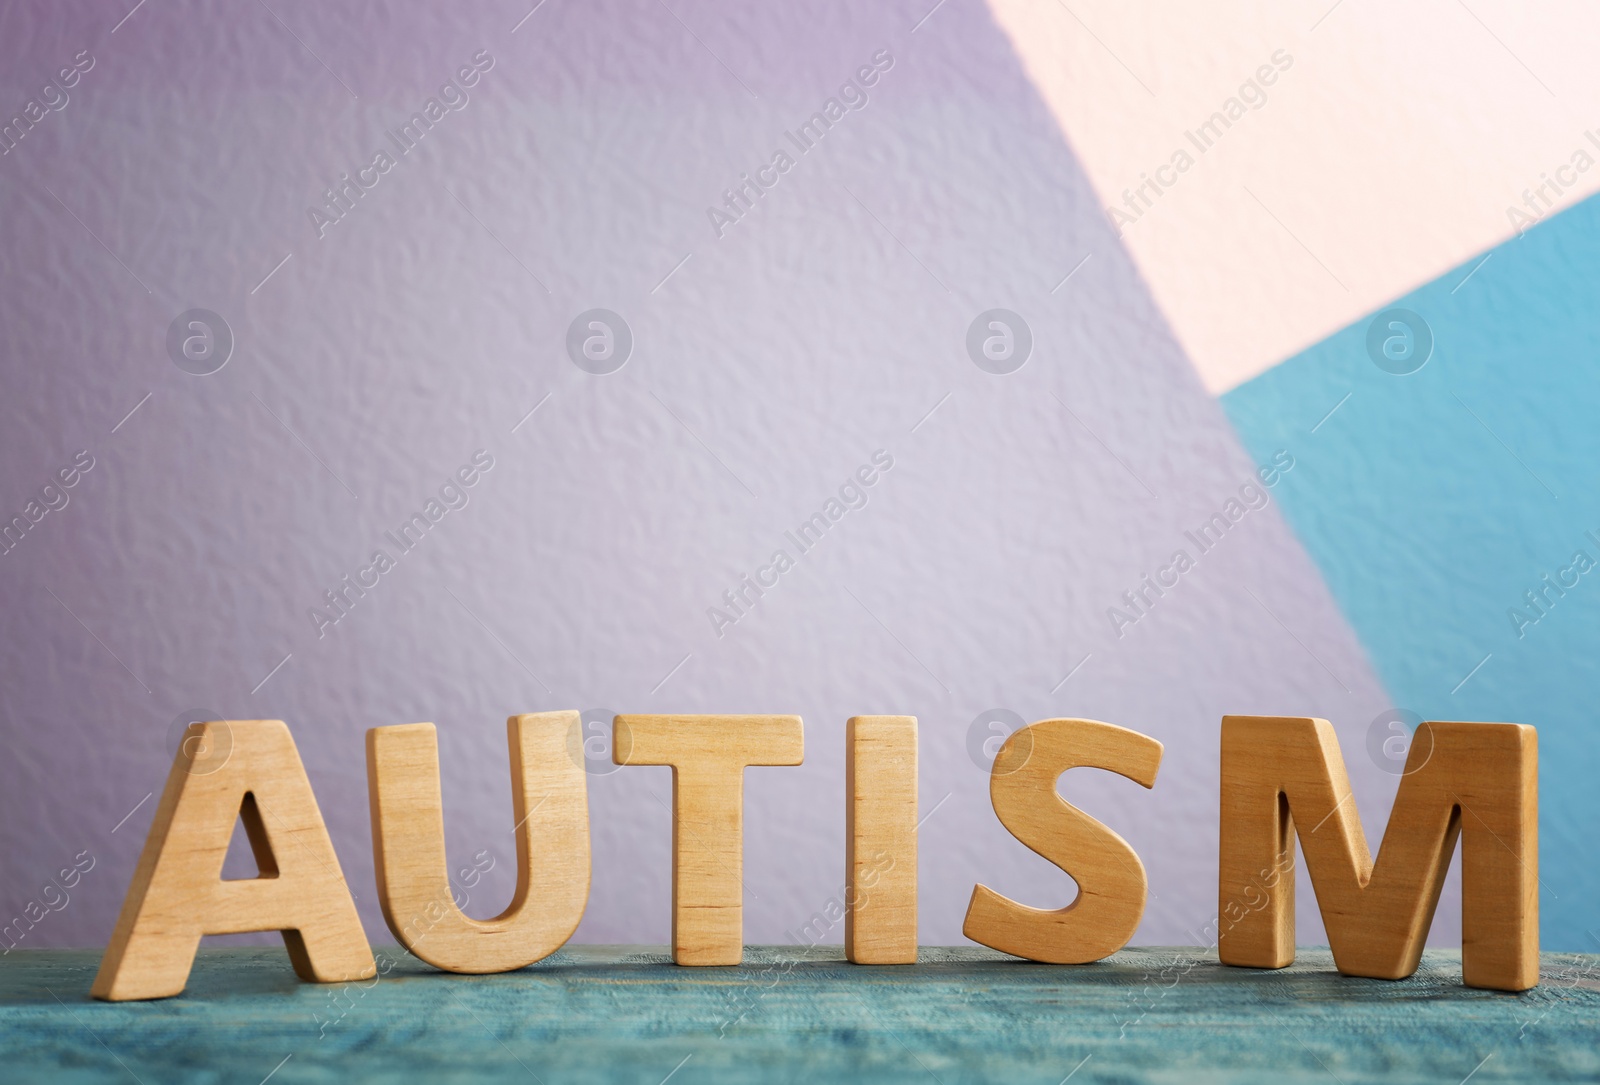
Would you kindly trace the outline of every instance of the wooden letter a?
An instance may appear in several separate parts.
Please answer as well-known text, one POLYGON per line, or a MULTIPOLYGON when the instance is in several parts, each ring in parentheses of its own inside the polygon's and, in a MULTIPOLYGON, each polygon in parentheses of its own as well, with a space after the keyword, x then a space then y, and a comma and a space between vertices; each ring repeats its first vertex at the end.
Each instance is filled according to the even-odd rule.
POLYGON ((280 930, 296 973, 307 981, 342 982, 375 976, 376 966, 291 734, 281 720, 202 722, 190 726, 172 767, 127 896, 90 994, 111 1001, 170 997, 183 991, 202 935, 280 930), (237 818, 242 818, 261 875, 253 879, 221 880, 221 872, 237 818))

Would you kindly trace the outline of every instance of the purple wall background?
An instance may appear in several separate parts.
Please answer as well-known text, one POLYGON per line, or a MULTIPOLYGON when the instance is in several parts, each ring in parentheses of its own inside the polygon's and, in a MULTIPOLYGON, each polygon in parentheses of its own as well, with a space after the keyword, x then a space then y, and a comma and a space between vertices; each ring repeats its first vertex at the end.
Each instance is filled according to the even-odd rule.
MULTIPOLYGON (((28 945, 103 945, 138 857, 183 713, 289 721, 372 940, 391 940, 376 907, 364 773, 364 730, 419 719, 438 723, 452 865, 485 848, 497 859, 468 911, 489 916, 508 902, 514 874, 503 719, 537 709, 801 713, 807 723, 806 765, 747 774, 746 941, 781 941, 835 894, 843 873, 843 722, 852 713, 912 713, 922 722, 921 863, 921 940, 954 944, 974 881, 1042 907, 1070 900, 1072 881, 1011 838, 989 810, 986 773, 968 756, 968 726, 984 710, 1099 718, 1159 737, 1168 753, 1153 793, 1105 773, 1069 774, 1062 792, 1125 835, 1145 859, 1153 893, 1137 942, 1190 942, 1215 913, 1217 722, 1225 711, 1326 715, 1338 726, 1369 832, 1380 832, 1396 782, 1363 755, 1367 723, 1390 704, 1309 562, 1272 507, 1251 514, 1122 639, 1104 614, 1233 494, 1254 468, 1157 313, 1057 129, 983 5, 906 3, 738 9, 703 2, 579 4, 496 4, 364 6, 360 13, 294 0, 227 6, 152 0, 135 11, 87 4, 13 6, 0 15, 0 111, 18 108, 81 49, 95 59, 67 102, 0 159, 1 512, 13 516, 81 449, 95 465, 0 563, 6 634, 0 684, 0 914, 18 915, 56 870, 87 849, 96 866, 28 945), (480 49, 496 61, 467 102, 319 239, 307 211, 480 49), (896 62, 853 112, 719 240, 705 211, 880 49, 896 62), (749 615, 718 638, 706 612, 880 448, 895 465, 749 615), (338 625, 319 638, 311 608, 480 448, 496 466, 338 625), (1036 347, 1020 372, 991 376, 965 355, 967 323, 997 305, 1025 315, 1036 347), (621 372, 595 377, 566 358, 568 322, 595 306, 625 315, 636 347, 621 372), (193 306, 223 314, 237 343, 222 371, 194 377, 168 358, 167 326, 193 306)), ((663 943, 669 934, 670 771, 636 767, 589 777, 595 876, 579 941, 663 943)), ((1459 941, 1453 886, 1441 906, 1434 940, 1459 941)), ((1301 893, 1301 942, 1322 937, 1308 893, 1301 893)))

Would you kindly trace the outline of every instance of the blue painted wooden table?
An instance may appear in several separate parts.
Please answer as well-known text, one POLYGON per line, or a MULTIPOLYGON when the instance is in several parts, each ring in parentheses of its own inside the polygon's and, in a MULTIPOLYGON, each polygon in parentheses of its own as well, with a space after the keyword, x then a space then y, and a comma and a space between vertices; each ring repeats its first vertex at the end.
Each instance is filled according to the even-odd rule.
POLYGON ((85 951, 15 951, 0 959, 0 1080, 23 1082, 381 1082, 482 1081, 675 1083, 832 1081, 938 1083, 1243 1082, 1520 1082, 1600 1079, 1600 956, 1545 955, 1543 985, 1521 996, 1462 988, 1458 953, 1429 952, 1415 977, 1394 983, 1335 975, 1327 950, 1303 950, 1295 967, 1275 972, 1223 968, 1209 952, 1183 949, 1126 950, 1097 965, 1067 967, 1030 964, 977 948, 924 949, 918 966, 873 968, 847 965, 838 948, 749 947, 743 968, 675 968, 660 949, 571 946, 519 973, 481 977, 443 975, 389 947, 378 954, 383 975, 366 985, 328 987, 297 982, 281 948, 203 949, 184 996, 158 1002, 105 1004, 86 998, 99 954, 85 951))

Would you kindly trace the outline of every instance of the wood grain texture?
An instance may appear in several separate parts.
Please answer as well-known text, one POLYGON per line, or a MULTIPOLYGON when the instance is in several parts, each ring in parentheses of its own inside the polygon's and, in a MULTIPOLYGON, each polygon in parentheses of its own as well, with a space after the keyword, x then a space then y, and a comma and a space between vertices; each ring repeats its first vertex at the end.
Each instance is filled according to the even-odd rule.
POLYGON ((17 950, 0 958, 0 1040, 6 1081, 68 1085, 260 1082, 282 1063, 267 1085, 314 1085, 512 1082, 558 1085, 656 1085, 696 1085, 849 1083, 859 1085, 1056 1085, 1127 1085, 1135 1081, 1211 1085, 1455 1084, 1492 1053, 1470 1082, 1593 1082, 1600 1067, 1600 955, 1547 953, 1542 987, 1519 997, 1462 987, 1459 953, 1428 949, 1415 976, 1396 982, 1340 976, 1325 949, 1304 948, 1293 967, 1267 974, 1221 966, 1207 948, 1130 947, 1091 967, 1029 965, 983 948, 923 946, 921 964, 866 969, 845 962, 840 946, 749 946, 738 969, 675 969, 666 946, 569 945, 547 959, 518 972, 474 977, 444 976, 392 945, 378 946, 380 976, 354 984, 298 988, 276 948, 202 947, 182 1002, 107 1004, 83 999, 94 952, 17 950))
POLYGON ((846 838, 844 944, 847 959, 856 964, 914 964, 917 959, 917 790, 918 736, 915 716, 859 716, 846 721, 846 838))
POLYGON ((1458 836, 1462 837, 1463 977, 1467 986, 1523 991, 1538 983, 1537 742, 1534 728, 1520 724, 1425 722, 1416 731, 1376 863, 1371 858, 1336 737, 1326 719, 1232 716, 1223 719, 1218 950, 1224 964, 1277 969, 1294 961, 1293 837, 1298 836, 1336 963, 1345 974, 1396 980, 1416 970, 1458 836), (1267 885, 1268 872, 1284 874, 1267 885))
POLYGON ((1059 797, 1055 782, 1071 767, 1093 767, 1116 772, 1150 789, 1154 784, 1164 748, 1157 740, 1128 729, 1087 719, 1050 719, 1020 729, 1007 739, 992 765, 990 783, 992 803, 1001 822, 1023 844, 1069 873, 1079 883, 1079 896, 1064 908, 1048 910, 1021 905, 980 884, 974 888, 962 932, 976 942, 1028 959, 1061 964, 1085 963, 1102 959, 1126 945, 1140 922, 1146 901, 1147 877, 1138 855, 1119 835, 1059 797))
POLYGON ((295 972, 304 980, 332 983, 374 976, 376 965, 291 734, 281 720, 205 722, 190 725, 173 764, 123 906, 90 993, 109 1001, 163 998, 182 993, 202 935, 281 930, 295 972), (221 872, 236 823, 241 817, 260 873, 255 879, 222 880, 221 872))
POLYGON ((376 873, 381 907, 390 930, 411 953, 439 968, 458 973, 490 973, 520 969, 550 954, 566 942, 580 922, 587 903, 591 871, 588 808, 578 711, 514 715, 506 721, 512 784, 512 811, 518 862, 516 886, 510 906, 494 919, 474 920, 456 906, 447 863, 436 731, 431 722, 378 728, 367 732, 367 762, 376 873))
POLYGON ((793 715, 620 715, 614 718, 613 761, 620 765, 671 765, 674 783, 673 812, 672 944, 674 961, 681 965, 735 965, 742 959, 742 837, 744 768, 755 765, 792 766, 802 764, 804 740, 801 718, 793 715))

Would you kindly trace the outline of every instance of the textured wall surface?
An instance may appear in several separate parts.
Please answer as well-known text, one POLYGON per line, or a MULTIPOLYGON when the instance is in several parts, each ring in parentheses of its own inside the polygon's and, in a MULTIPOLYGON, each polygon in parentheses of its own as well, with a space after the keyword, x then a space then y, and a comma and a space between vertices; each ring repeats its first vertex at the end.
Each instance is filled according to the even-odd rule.
POLYGON ((1571 0, 1363 4, 1329 0, 1213 0, 1175 5, 1165 0, 1062 4, 1054 0, 990 0, 1029 74, 1064 130, 1108 213, 1115 209, 1125 245, 1206 385, 1220 394, 1599 188, 1596 119, 1600 72, 1588 57, 1600 31, 1600 8, 1571 0), (1181 172, 1172 165, 1179 151, 1193 159, 1181 172))
MULTIPOLYGON (((748 772, 746 940, 781 941, 836 894, 843 873, 843 721, 854 713, 913 713, 922 721, 921 940, 953 944, 974 881, 1043 907, 1070 900, 1071 880, 1013 840, 994 818, 970 729, 983 712, 1096 717, 1159 737, 1168 752, 1155 790, 1084 770, 1061 787, 1140 850, 1153 892, 1137 941, 1193 942, 1215 911, 1218 718, 1227 711, 1322 715, 1338 726, 1370 833, 1381 828, 1396 779, 1364 754, 1368 723, 1391 704, 1322 581, 1277 510, 1305 480, 1299 435, 1252 451, 1297 464, 1204 555, 1184 535, 1234 499, 1257 467, 1184 356, 1113 233, 1070 148, 986 8, 971 2, 730 8, 708 3, 387 4, 353 11, 294 0, 226 6, 153 0, 128 13, 92 5, 13 6, 0 15, 0 111, 18 108, 84 50, 94 63, 0 161, 0 506, 7 517, 53 504, 0 559, 5 639, 0 659, 0 914, 17 915, 56 871, 87 851, 95 865, 28 944, 103 945, 125 890, 183 719, 284 718, 292 726, 370 935, 386 941, 373 887, 363 754, 365 728, 424 719, 438 723, 452 860, 494 859, 468 911, 491 915, 510 899, 513 859, 503 718, 532 710, 799 712, 807 724, 805 766, 748 772), (736 222, 718 229, 707 213, 881 50, 893 67, 736 222), (330 225, 313 223, 327 187, 371 163, 396 130, 478 54, 494 63, 436 126, 330 225), (1023 314, 1034 340, 1026 365, 1004 376, 978 368, 965 346, 973 317, 996 306, 1023 314), (622 369, 596 376, 568 357, 568 325, 595 307, 624 316, 634 343, 622 369), (225 367, 199 376, 174 364, 168 326, 195 307, 224 317, 235 342, 225 367), (386 540, 481 449, 494 463, 412 551, 386 540), (785 540, 881 449, 893 463, 807 554, 785 540), (1106 613, 1182 548, 1196 564, 1136 622, 1118 629, 1106 613), (707 613, 782 548, 795 564, 731 627, 707 613), (333 625, 312 612, 381 547, 395 564, 333 625), (68 489, 38 494, 81 451, 93 462, 68 489)), ((668 935, 670 772, 599 764, 589 778, 595 878, 579 941, 661 943, 668 935)), ((1434 940, 1458 940, 1458 909, 1447 895, 1434 940)), ((1303 891, 1301 941, 1322 937, 1303 891)))
POLYGON ((1600 200, 1591 198, 1394 302, 1432 353, 1415 355, 1397 374, 1375 366, 1368 347, 1375 323, 1389 337, 1392 310, 1359 322, 1228 394, 1223 403, 1250 445, 1263 452, 1315 427, 1297 464, 1304 485, 1283 495, 1283 506, 1411 723, 1419 719, 1513 720, 1538 727, 1541 765, 1541 920, 1546 946, 1600 946, 1594 830, 1600 807, 1593 783, 1598 769, 1593 695, 1600 652, 1600 489, 1597 485, 1600 319, 1596 318, 1594 255, 1600 243, 1600 200))

